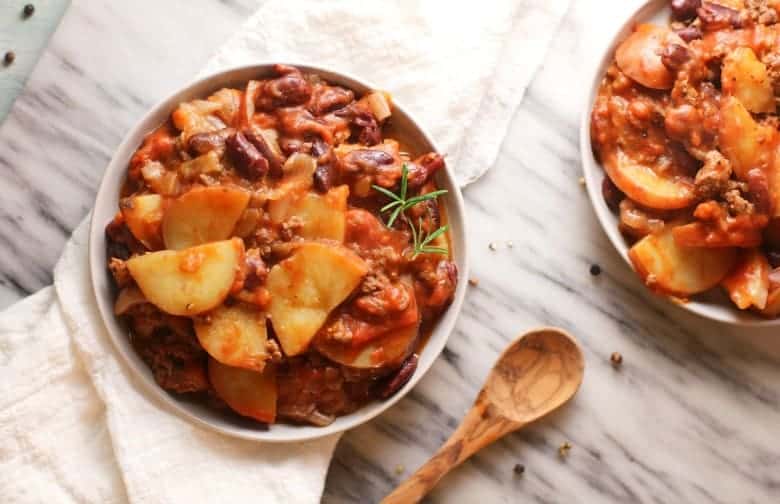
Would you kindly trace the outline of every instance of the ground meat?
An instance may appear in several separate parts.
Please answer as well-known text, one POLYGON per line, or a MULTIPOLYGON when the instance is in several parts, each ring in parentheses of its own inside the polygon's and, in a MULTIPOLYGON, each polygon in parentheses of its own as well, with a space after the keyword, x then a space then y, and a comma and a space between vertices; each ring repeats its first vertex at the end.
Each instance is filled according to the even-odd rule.
POLYGON ((757 24, 770 25, 778 22, 778 12, 771 6, 769 0, 745 0, 745 7, 744 16, 750 21, 757 24))
POLYGON ((365 293, 354 301, 354 306, 360 311, 368 315, 385 318, 407 309, 411 302, 411 296, 409 291, 401 285, 391 282, 387 276, 381 273, 375 273, 369 275, 361 287, 361 292, 365 293))
POLYGON ((713 150, 707 153, 705 159, 704 164, 697 174, 694 182, 696 194, 699 200, 715 199, 728 189, 728 185, 732 172, 731 164, 719 151, 713 150))
POLYGON ((776 96, 780 96, 780 53, 772 52, 768 52, 763 56, 762 61, 766 66, 768 75, 773 87, 774 93, 776 96))
POLYGON ((754 213, 755 209, 754 205, 743 196, 743 192, 745 192, 742 187, 732 184, 729 189, 723 193, 723 199, 726 201, 728 210, 731 215, 750 215, 754 213))
POLYGON ((300 216, 292 216, 281 224, 280 232, 280 236, 283 241, 290 241, 294 239, 297 235, 303 226, 304 222, 300 216))
POLYGON ((127 260, 133 255, 142 253, 146 251, 146 247, 132 234, 127 226, 123 216, 121 212, 116 214, 115 218, 106 227, 107 256, 110 258, 117 258, 123 260, 127 260))
POLYGON ((115 257, 111 257, 109 261, 109 269, 113 277, 117 287, 120 288, 124 287, 132 283, 132 278, 130 274, 125 261, 115 257))

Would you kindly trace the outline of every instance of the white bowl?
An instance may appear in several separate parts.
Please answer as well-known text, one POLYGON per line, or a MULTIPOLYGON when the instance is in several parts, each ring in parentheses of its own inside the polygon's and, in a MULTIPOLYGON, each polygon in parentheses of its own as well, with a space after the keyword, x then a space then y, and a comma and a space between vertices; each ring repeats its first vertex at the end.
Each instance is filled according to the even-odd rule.
MULTIPOLYGON (((266 430, 255 422, 219 412, 197 403, 180 399, 166 392, 157 385, 150 370, 132 348, 125 330, 113 314, 114 295, 106 264, 106 242, 104 228, 118 210, 118 197, 130 159, 146 134, 165 121, 179 102, 203 97, 225 86, 240 86, 249 80, 273 75, 273 64, 258 64, 225 70, 197 80, 157 104, 128 133, 114 155, 105 173, 97 194, 90 229, 90 264, 93 287, 100 312, 117 352, 143 385, 146 390, 182 417, 198 425, 235 437, 272 442, 284 442, 308 440, 351 429, 372 419, 400 400, 425 374, 443 349, 454 326, 462 305, 469 273, 468 269, 463 197, 452 174, 448 170, 437 174, 439 184, 450 193, 443 199, 449 220, 455 260, 459 270, 459 281, 453 302, 437 324, 421 354, 416 372, 405 386, 392 397, 383 401, 375 401, 348 415, 342 416, 326 427, 302 426, 275 424, 266 430)), ((437 151, 432 139, 402 106, 395 102, 392 122, 392 135, 407 145, 412 152, 437 151)), ((346 74, 309 65, 290 63, 306 72, 315 72, 331 83, 344 86, 360 93, 379 88, 346 74)))
MULTIPOLYGON (((608 208, 602 196, 601 185, 605 175, 602 167, 593 156, 590 134, 590 119, 592 107, 602 79, 613 59, 616 48, 630 33, 637 23, 648 22, 663 24, 668 22, 670 15, 668 0, 650 0, 629 17, 612 40, 590 81, 591 88, 581 120, 580 131, 580 146, 585 180, 589 196, 601 225, 614 246, 627 263, 632 266, 628 256, 628 245, 618 229, 618 218, 608 208)), ((720 289, 716 288, 707 293, 700 295, 686 303, 673 302, 673 304, 695 314, 715 321, 744 326, 780 326, 780 319, 764 319, 750 312, 739 311, 720 289)))

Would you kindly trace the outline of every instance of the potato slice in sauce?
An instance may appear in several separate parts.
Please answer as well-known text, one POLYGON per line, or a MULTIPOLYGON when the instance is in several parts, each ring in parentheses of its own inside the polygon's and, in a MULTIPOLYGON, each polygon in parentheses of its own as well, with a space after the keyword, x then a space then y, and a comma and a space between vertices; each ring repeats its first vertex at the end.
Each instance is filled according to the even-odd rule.
POLYGON ((217 395, 233 410, 240 415, 252 418, 265 423, 273 423, 276 418, 277 391, 275 370, 273 365, 267 365, 262 372, 258 372, 225 365, 211 358, 208 365, 209 379, 217 395))
POLYGON ((298 233, 303 238, 307 240, 326 239, 343 242, 345 231, 345 217, 349 192, 348 186, 344 185, 332 189, 323 195, 312 192, 290 192, 280 199, 269 202, 269 215, 272 222, 276 224, 280 224, 293 217, 299 219, 302 226, 298 233))
POLYGON ((162 233, 166 247, 175 250, 179 250, 207 243, 226 239, 230 237, 236 223, 249 202, 250 196, 248 192, 238 188, 215 186, 195 188, 182 195, 173 202, 166 212, 162 224, 162 233))
POLYGON ((148 301, 167 313, 174 315, 187 316, 196 315, 210 310, 222 303, 229 293, 244 252, 243 242, 238 238, 199 246, 179 251, 164 250, 133 257, 127 261, 128 270, 148 301))
POLYGON ((198 339, 202 347, 215 359, 225 365, 257 371, 262 371, 265 366, 268 355, 266 348, 267 338, 265 314, 257 310, 246 307, 242 305, 226 306, 222 305, 204 317, 195 318, 194 327, 198 339))
POLYGON ((766 308, 769 289, 769 276, 770 266, 766 257, 759 249, 744 250, 736 266, 721 283, 736 306, 743 310, 753 306, 760 310, 766 308))
POLYGON ((270 294, 269 312, 275 332, 285 354, 289 356, 298 355, 306 350, 314 336, 326 320, 330 312, 345 300, 357 286, 368 270, 366 263, 358 256, 348 249, 340 245, 311 242, 300 245, 293 254, 273 267, 269 273, 266 286, 270 294))
POLYGON ((665 167, 663 170, 634 161, 618 147, 615 153, 605 159, 604 167, 610 178, 620 190, 633 200, 642 205, 649 208, 663 210, 668 210, 684 208, 694 203, 695 199, 694 187, 692 178, 682 173, 673 166, 665 167))
POLYGON ((120 209, 127 225, 133 235, 150 250, 156 250, 162 248, 161 224, 163 220, 164 210, 164 198, 157 194, 146 194, 123 199, 120 203, 120 209))
POLYGON ((721 76, 722 87, 724 92, 734 96, 752 113, 773 113, 776 108, 773 87, 767 71, 766 65, 759 60, 753 50, 747 47, 739 47, 727 54, 723 64, 721 76))
POLYGON ((667 224, 663 230, 657 233, 648 235, 636 243, 629 251, 629 257, 637 272, 650 289, 662 294, 685 297, 705 291, 717 285, 729 273, 736 261, 736 248, 707 248, 685 247, 678 245, 673 236, 673 224, 667 224))

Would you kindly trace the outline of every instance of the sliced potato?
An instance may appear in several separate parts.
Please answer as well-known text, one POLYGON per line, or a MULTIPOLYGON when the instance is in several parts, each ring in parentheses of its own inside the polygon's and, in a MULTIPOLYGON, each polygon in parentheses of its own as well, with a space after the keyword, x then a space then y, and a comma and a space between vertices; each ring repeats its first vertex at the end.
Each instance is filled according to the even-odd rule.
POLYGON ((302 224, 299 235, 307 240, 328 239, 343 242, 345 231, 345 217, 349 192, 348 186, 344 185, 329 190, 325 195, 311 192, 291 192, 280 199, 271 201, 269 205, 269 215, 273 223, 280 224, 293 217, 300 219, 302 224))
POLYGON ((725 93, 736 97, 745 107, 749 111, 753 113, 770 113, 776 110, 774 93, 771 81, 768 75, 766 66, 758 59, 752 49, 745 47, 739 47, 729 53, 724 60, 721 77, 722 88, 725 93))
POLYGON ((755 247, 760 245, 762 239, 761 228, 745 226, 741 228, 729 229, 724 230, 720 227, 720 223, 706 222, 693 222, 688 224, 675 227, 673 231, 673 235, 678 245, 685 247, 705 247, 709 248, 732 247, 755 247))
POLYGON ((720 151, 731 161, 734 172, 740 179, 747 180, 747 172, 754 168, 767 168, 771 162, 776 134, 774 129, 756 122, 742 103, 736 97, 726 97, 722 99, 721 110, 721 118, 719 130, 720 151))
POLYGON ((662 62, 661 55, 668 44, 675 43, 681 45, 685 45, 684 41, 668 28, 651 24, 639 24, 630 36, 618 46, 615 56, 615 61, 622 72, 633 80, 646 87, 654 89, 669 89, 673 86, 675 76, 662 62))
POLYGON ((654 291, 664 294, 685 297, 705 291, 717 285, 731 271, 736 259, 736 250, 732 248, 702 248, 684 247, 677 244, 673 235, 673 225, 669 224, 659 233, 648 235, 635 244, 629 251, 629 256, 634 267, 647 286, 654 291))
POLYGON ((166 211, 162 224, 162 233, 166 247, 175 251, 210 242, 222 240, 230 237, 236 223, 249 202, 250 194, 243 189, 219 186, 194 188, 175 200, 166 211))
POLYGON ((193 179, 202 174, 211 174, 223 172, 223 166, 217 151, 213 150, 190 160, 182 163, 178 166, 178 173, 185 179, 193 179))
POLYGON ((662 174, 651 167, 643 165, 634 161, 619 148, 616 153, 604 162, 605 169, 610 178, 620 190, 633 200, 646 207, 654 209, 667 210, 684 208, 691 205, 695 200, 694 186, 691 178, 683 175, 670 172, 662 174))
POLYGON ((322 355, 335 362, 356 370, 369 371, 374 375, 397 368, 413 351, 419 335, 419 323, 393 330, 367 344, 355 347, 348 343, 341 343, 319 336, 315 341, 316 348, 322 355))
POLYGON ((238 238, 199 246, 179 251, 164 250, 133 257, 127 261, 128 270, 147 300, 165 312, 173 315, 190 316, 209 311, 222 303, 229 293, 244 252, 243 242, 238 238))
POLYGON ((759 249, 751 249, 743 252, 736 266, 721 283, 736 306, 743 310, 753 306, 760 310, 766 308, 769 288, 769 276, 770 266, 766 257, 759 249))
POLYGON ((155 194, 145 194, 122 199, 120 202, 120 208, 128 227, 133 235, 150 250, 156 250, 162 248, 161 225, 163 219, 164 209, 162 196, 155 194))
POLYGON ((780 288, 771 291, 768 295, 766 304, 763 309, 759 310, 759 314, 765 317, 770 318, 777 318, 780 314, 780 288))
POLYGON ((211 383, 217 395, 233 410, 240 415, 252 418, 265 423, 273 423, 276 418, 277 391, 275 370, 273 365, 269 365, 261 372, 254 371, 225 365, 214 359, 209 359, 208 371, 211 383))
POLYGON ((278 339, 286 355, 293 356, 305 351, 314 336, 327 319, 329 313, 347 298, 356 287, 367 272, 368 268, 364 261, 348 249, 342 246, 311 242, 302 244, 291 256, 273 267, 269 273, 266 286, 270 294, 269 314, 278 339))
POLYGON ((227 306, 222 305, 217 308, 205 317, 200 317, 194 320, 195 332, 202 347, 215 359, 225 365, 257 371, 262 371, 265 366, 268 355, 266 348, 267 339, 265 314, 259 311, 241 305, 227 306))

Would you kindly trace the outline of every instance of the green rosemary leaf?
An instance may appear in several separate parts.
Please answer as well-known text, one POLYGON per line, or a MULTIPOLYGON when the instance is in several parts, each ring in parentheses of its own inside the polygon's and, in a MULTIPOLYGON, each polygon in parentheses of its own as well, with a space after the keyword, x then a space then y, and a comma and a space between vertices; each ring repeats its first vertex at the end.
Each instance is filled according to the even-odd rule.
POLYGON ((397 200, 386 205, 380 209, 380 212, 384 212, 398 205, 402 205, 403 201, 397 200))
POLYGON ((398 205, 391 215, 386 225, 388 227, 392 227, 394 223, 401 213, 402 213, 403 209, 403 205, 398 205))
POLYGON ((392 199, 396 201, 402 201, 404 200, 391 191, 385 188, 381 187, 377 185, 372 185, 372 188, 377 191, 392 199))
POLYGON ((400 189, 400 200, 405 200, 407 192, 408 186, 408 167, 405 162, 402 166, 401 186, 400 189))
POLYGON ((423 246, 426 245, 437 238, 448 230, 448 225, 446 225, 439 228, 427 236, 423 242, 422 243, 423 246))

